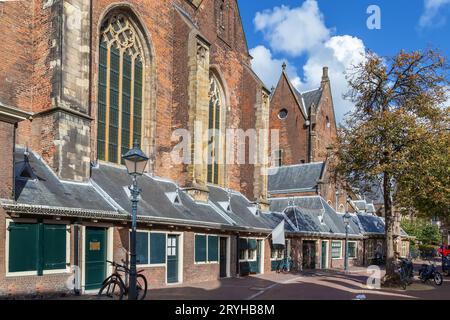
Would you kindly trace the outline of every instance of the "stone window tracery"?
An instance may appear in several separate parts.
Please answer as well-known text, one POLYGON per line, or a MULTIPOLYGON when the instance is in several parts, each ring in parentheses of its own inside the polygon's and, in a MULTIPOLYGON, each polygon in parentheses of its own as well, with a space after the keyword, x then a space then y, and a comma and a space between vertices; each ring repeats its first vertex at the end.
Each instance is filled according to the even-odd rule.
POLYGON ((109 15, 101 27, 99 53, 98 98, 98 128, 97 141, 98 159, 115 163, 121 163, 121 155, 127 152, 133 145, 135 141, 141 146, 142 134, 142 117, 144 90, 144 72, 145 64, 142 43, 137 31, 127 15, 120 13, 109 15))

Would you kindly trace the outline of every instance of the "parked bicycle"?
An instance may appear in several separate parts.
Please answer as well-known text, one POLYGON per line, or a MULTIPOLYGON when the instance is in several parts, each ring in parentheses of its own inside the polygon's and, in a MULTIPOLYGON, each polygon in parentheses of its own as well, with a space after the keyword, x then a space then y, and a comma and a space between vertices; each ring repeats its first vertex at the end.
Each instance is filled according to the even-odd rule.
MULTIPOLYGON (((103 281, 101 289, 99 291, 98 296, 102 296, 116 300, 122 300, 125 295, 128 295, 129 289, 128 281, 129 277, 130 271, 125 262, 122 260, 123 264, 119 264, 115 262, 107 260, 108 263, 114 267, 114 271, 112 275, 107 278, 103 281), (125 275, 125 279, 123 279, 121 273, 125 275)), ((140 274, 144 270, 139 270, 137 276, 137 296, 138 300, 143 300, 147 293, 147 281, 144 275, 140 274)))
POLYGON ((419 276, 420 280, 424 283, 432 279, 433 279, 434 283, 439 286, 442 285, 443 281, 443 277, 441 273, 437 271, 435 264, 430 261, 429 260, 429 264, 422 264, 422 266, 419 271, 419 276))
POLYGON ((293 271, 294 267, 293 261, 291 257, 285 257, 279 262, 276 273, 284 273, 286 274, 290 272, 291 271, 293 271))
POLYGON ((412 280, 414 277, 413 269, 414 270, 412 261, 408 259, 404 258, 399 258, 399 268, 397 269, 399 274, 402 287, 405 291, 407 286, 412 284, 412 280))

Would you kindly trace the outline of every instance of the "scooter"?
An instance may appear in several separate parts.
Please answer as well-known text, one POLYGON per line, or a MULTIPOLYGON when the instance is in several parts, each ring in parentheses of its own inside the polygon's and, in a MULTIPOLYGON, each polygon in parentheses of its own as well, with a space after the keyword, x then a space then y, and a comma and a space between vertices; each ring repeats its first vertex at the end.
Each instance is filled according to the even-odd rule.
POLYGON ((433 279, 434 283, 439 286, 442 285, 443 281, 443 277, 441 273, 436 268, 435 264, 430 262, 429 264, 422 264, 422 265, 419 271, 419 279, 424 283, 431 279, 433 279))

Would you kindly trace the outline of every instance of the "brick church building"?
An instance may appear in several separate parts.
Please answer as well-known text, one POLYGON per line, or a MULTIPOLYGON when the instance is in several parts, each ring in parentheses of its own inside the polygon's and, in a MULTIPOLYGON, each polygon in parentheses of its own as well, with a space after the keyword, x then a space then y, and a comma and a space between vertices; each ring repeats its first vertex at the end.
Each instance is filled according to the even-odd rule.
MULTIPOLYGON (((327 148, 337 135, 329 79, 325 67, 320 89, 301 94, 293 88, 284 70, 276 90, 271 93, 251 69, 251 60, 236 0, 93 1, 87 0, 0 1, 0 30, 2 35, 0 71, 0 179, 0 296, 23 295, 72 291, 95 292, 113 268, 105 260, 128 261, 131 204, 127 187, 131 181, 120 157, 136 143, 150 157, 147 171, 138 181, 141 192, 138 210, 138 269, 143 269, 151 288, 273 271, 284 255, 291 255, 298 268, 342 268, 345 228, 340 215, 347 195, 325 175, 327 148), (238 137, 224 133, 229 129, 254 130, 259 133, 253 146, 263 161, 240 163, 228 162, 227 148, 236 149, 240 144, 238 137), (284 219, 286 223, 287 250, 281 251, 271 246, 270 233, 284 219), (268 129, 280 129, 280 149, 271 150, 268 129), (272 175, 269 158, 283 168, 272 175), (179 145, 184 146, 182 158, 190 161, 177 161, 179 145), (281 175, 292 178, 288 186, 281 175), (307 172, 297 180, 299 170, 307 172), (214 135, 203 135, 208 128, 214 135)), ((367 249, 369 239, 380 238, 384 231, 383 220, 365 213, 353 216, 349 229, 351 264, 367 264, 375 248, 367 249)), ((243 151, 250 159, 250 146, 243 151)))

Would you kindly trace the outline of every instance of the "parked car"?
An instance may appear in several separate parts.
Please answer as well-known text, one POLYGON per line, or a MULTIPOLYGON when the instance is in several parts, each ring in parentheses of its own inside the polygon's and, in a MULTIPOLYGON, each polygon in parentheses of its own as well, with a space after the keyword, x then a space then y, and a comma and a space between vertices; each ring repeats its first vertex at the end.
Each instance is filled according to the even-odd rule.
POLYGON ((446 257, 450 254, 450 245, 441 245, 441 246, 438 250, 438 252, 441 256, 446 257))

